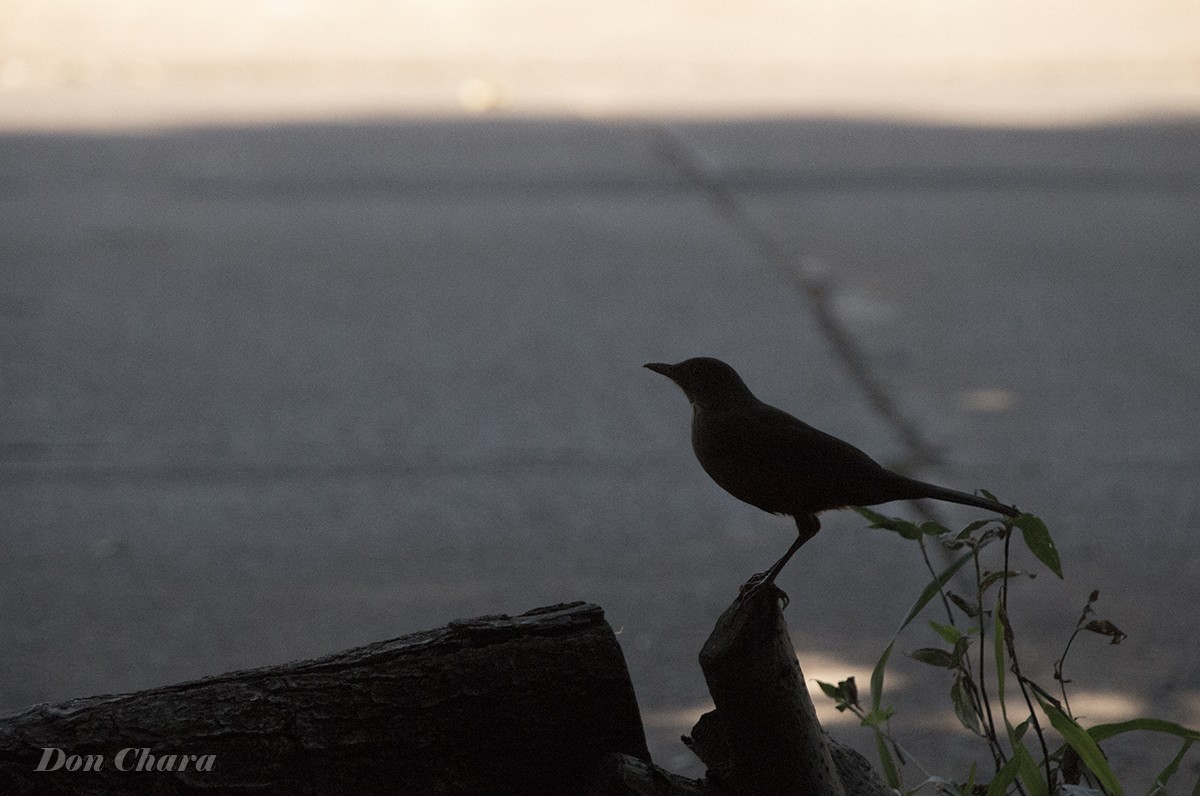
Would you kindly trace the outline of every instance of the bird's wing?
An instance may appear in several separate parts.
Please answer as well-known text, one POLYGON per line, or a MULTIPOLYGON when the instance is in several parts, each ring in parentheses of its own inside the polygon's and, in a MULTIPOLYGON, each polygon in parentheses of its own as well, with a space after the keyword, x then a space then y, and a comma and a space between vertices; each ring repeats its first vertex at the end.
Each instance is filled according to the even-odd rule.
POLYGON ((791 515, 813 513, 843 506, 865 504, 879 484, 892 475, 862 451, 850 444, 817 429, 781 410, 760 403, 737 411, 715 413, 704 419, 704 433, 693 438, 697 455, 708 474, 731 494, 764 510, 791 515))

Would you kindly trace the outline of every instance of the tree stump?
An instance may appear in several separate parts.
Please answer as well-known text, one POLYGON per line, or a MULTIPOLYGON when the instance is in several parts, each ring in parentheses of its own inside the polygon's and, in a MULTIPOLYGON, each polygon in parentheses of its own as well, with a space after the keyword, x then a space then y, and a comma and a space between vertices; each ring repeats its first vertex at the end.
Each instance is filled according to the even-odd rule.
POLYGON ((773 586, 756 590, 735 601, 721 616, 700 654, 700 663, 715 705, 715 719, 707 713, 692 734, 702 740, 693 747, 709 767, 708 779, 724 793, 764 796, 845 796, 842 782, 803 679, 780 605, 781 590, 773 586))

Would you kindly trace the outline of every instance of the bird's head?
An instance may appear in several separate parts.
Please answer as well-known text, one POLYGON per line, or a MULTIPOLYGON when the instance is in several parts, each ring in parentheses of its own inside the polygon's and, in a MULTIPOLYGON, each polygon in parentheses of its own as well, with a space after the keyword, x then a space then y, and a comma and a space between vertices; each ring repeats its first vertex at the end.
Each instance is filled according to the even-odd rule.
POLYGON ((693 404, 709 406, 753 400, 753 395, 734 369, 720 360, 708 357, 699 357, 685 360, 676 364, 648 363, 644 367, 668 377, 680 387, 693 404))

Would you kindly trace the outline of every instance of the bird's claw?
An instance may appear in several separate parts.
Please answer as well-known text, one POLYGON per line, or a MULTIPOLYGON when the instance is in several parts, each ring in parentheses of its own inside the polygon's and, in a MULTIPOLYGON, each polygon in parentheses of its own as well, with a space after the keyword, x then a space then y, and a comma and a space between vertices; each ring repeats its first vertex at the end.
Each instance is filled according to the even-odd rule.
POLYGON ((789 595, 772 582, 770 583, 765 582, 768 573, 754 573, 740 588, 737 600, 740 604, 763 590, 768 589, 774 592, 772 596, 782 600, 782 608, 786 609, 790 601, 789 595))

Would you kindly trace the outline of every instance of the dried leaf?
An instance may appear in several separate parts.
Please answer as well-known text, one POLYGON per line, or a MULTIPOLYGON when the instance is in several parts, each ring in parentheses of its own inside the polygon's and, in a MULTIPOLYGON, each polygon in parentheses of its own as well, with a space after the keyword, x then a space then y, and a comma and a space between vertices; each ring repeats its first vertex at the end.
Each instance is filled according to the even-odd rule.
POLYGON ((1109 636, 1111 644, 1119 644, 1128 636, 1108 620, 1091 620, 1084 625, 1084 629, 1102 635, 1109 636))

